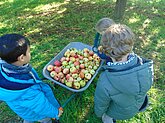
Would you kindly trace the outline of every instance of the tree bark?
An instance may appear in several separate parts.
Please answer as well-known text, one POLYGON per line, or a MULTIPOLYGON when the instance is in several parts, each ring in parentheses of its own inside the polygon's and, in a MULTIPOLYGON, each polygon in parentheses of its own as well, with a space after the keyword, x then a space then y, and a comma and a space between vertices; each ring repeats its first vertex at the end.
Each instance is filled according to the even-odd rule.
POLYGON ((114 15, 115 20, 118 20, 119 21, 123 18, 126 5, 127 1, 128 0, 116 0, 116 4, 115 8, 114 15))

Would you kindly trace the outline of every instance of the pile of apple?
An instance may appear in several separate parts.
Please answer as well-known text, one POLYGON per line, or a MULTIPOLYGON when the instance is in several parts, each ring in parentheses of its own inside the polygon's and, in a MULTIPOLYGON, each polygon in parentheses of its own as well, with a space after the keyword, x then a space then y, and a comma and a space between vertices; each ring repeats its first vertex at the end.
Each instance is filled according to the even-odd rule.
POLYGON ((64 84, 68 87, 72 88, 77 89, 83 88, 92 77, 93 76, 100 65, 100 58, 92 51, 87 48, 85 48, 82 50, 78 50, 75 48, 70 48, 65 52, 63 57, 58 60, 54 61, 54 63, 53 65, 51 64, 47 66, 47 70, 49 71, 50 77, 51 77, 57 81, 64 84))

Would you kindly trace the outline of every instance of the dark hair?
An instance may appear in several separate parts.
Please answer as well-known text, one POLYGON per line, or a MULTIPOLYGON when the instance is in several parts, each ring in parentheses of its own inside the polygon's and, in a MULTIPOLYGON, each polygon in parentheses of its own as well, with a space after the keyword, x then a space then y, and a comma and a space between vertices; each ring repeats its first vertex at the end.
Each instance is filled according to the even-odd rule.
POLYGON ((0 37, 0 57, 1 59, 7 61, 5 62, 11 63, 16 62, 18 57, 23 54, 26 55, 26 52, 29 45, 30 47, 30 43, 29 40, 25 37, 19 34, 6 34, 0 37))

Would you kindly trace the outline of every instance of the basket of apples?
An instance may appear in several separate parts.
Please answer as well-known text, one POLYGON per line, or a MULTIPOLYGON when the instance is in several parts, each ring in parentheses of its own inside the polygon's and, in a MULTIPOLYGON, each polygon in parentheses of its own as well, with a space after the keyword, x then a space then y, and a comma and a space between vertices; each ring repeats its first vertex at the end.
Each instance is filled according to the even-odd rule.
POLYGON ((92 47, 86 44, 78 42, 71 42, 57 55, 44 67, 43 72, 44 77, 61 86, 71 91, 76 92, 80 92, 86 90, 89 86, 97 74, 103 63, 103 61, 92 51, 92 47))

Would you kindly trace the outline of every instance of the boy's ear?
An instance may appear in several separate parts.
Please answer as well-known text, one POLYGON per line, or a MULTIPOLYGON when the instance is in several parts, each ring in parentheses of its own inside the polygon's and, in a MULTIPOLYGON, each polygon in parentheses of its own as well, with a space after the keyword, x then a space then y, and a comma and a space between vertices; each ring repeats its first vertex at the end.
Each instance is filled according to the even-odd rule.
POLYGON ((22 62, 23 60, 24 62, 24 55, 22 53, 17 59, 17 60, 22 62))

